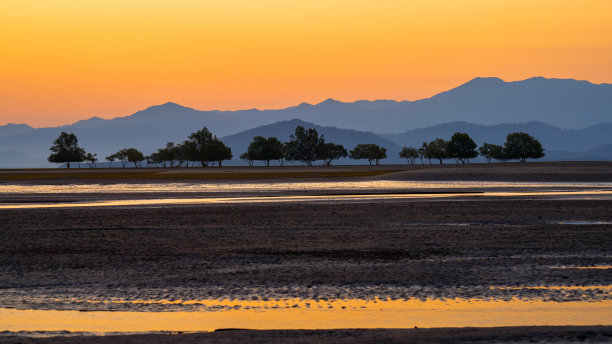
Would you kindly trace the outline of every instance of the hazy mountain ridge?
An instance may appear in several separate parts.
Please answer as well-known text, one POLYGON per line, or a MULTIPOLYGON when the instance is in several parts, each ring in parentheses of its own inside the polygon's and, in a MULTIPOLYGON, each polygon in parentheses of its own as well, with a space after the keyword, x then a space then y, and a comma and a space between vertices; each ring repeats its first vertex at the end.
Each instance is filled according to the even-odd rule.
MULTIPOLYGON (((477 142, 503 143, 507 133, 514 131, 526 131, 537 137, 548 151, 585 151, 612 143, 612 85, 565 79, 530 78, 522 81, 506 82, 498 78, 476 78, 462 85, 429 98, 416 101, 366 100, 345 103, 330 98, 318 104, 305 103, 279 110, 266 110, 250 109, 234 111, 201 111, 171 102, 153 106, 130 115, 107 120, 95 117, 64 126, 48 128, 33 128, 27 125, 8 124, 0 127, 0 152, 22 153, 40 161, 41 166, 49 166, 46 161, 51 143, 63 130, 76 134, 82 147, 97 154, 100 159, 122 148, 134 146, 148 155, 169 141, 182 142, 191 133, 206 126, 217 136, 233 140, 232 135, 253 129, 252 133, 266 131, 259 127, 296 118, 330 132, 331 128, 353 130, 352 134, 363 140, 367 131, 373 141, 390 140, 399 146, 408 145, 417 146, 436 137, 448 138, 456 131, 468 132, 477 142), (371 132, 388 133, 379 136, 371 132)), ((276 136, 282 139, 292 133, 294 128, 285 128, 263 136, 276 136)), ((348 149, 352 148, 349 131, 338 132, 348 149)), ((233 150, 236 157, 242 153, 245 144, 241 138, 233 150)), ((325 134, 330 141, 338 141, 330 134, 325 134)), ((6 159, 0 159, 0 166, 7 166, 6 159)))
POLYGON ((216 110, 202 111, 172 103, 153 106, 132 115, 105 120, 95 117, 62 127, 85 127, 113 125, 139 126, 153 119, 159 120, 160 126, 175 126, 179 123, 184 126, 192 126, 198 123, 204 123, 221 137, 266 124, 296 118, 321 125, 376 132, 399 133, 410 128, 421 128, 449 122, 462 121, 480 124, 498 124, 512 122, 520 123, 532 121, 538 121, 562 128, 580 129, 596 124, 612 122, 612 84, 598 84, 570 79, 549 79, 537 77, 520 81, 506 82, 498 78, 476 78, 455 88, 440 93, 432 97, 415 101, 375 100, 362 100, 344 103, 330 98, 317 104, 304 103, 283 109, 273 110, 248 109, 233 111, 222 111, 216 110))

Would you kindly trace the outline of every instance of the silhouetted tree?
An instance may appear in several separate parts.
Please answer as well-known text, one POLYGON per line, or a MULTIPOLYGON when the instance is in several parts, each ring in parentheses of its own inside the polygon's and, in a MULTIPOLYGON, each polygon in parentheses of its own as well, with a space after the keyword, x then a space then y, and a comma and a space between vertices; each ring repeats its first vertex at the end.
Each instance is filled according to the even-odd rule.
POLYGON ((96 166, 96 162, 98 161, 97 156, 97 154, 87 153, 84 159, 88 164, 90 168, 95 168, 96 166))
POLYGON ((491 145, 490 148, 490 156, 494 159, 501 161, 503 161, 507 160, 504 148, 500 145, 491 145))
POLYGON ((134 163, 134 167, 141 167, 141 164, 145 159, 144 155, 138 150, 134 148, 124 148, 115 153, 106 159, 111 158, 119 160, 122 164, 122 166, 124 169, 128 162, 134 163))
MULTIPOLYGON (((420 146, 418 149, 418 157, 420 160, 423 165, 423 158, 425 157, 428 144, 427 142, 422 142, 421 148, 420 146)), ((431 159, 429 159, 430 163, 431 165, 431 159)))
POLYGON ((347 157, 348 153, 344 146, 339 144, 321 142, 317 147, 316 152, 316 160, 323 160, 325 166, 330 166, 332 161, 345 157, 347 157))
POLYGON ((128 161, 133 163, 135 167, 141 167, 142 161, 146 160, 143 154, 143 153, 138 150, 134 148, 127 148, 127 157, 128 161))
POLYGON ((506 159, 516 159, 524 163, 528 159, 538 159, 544 157, 544 150, 540 142, 532 136, 523 132, 514 132, 507 135, 506 141, 504 145, 504 151, 506 159))
POLYGON ((253 167, 254 163, 253 162, 255 159, 253 154, 251 154, 247 151, 240 155, 240 159, 245 160, 247 160, 249 167, 253 167))
POLYGON ((386 148, 379 146, 375 144, 358 144, 354 149, 350 151, 349 156, 352 159, 367 159, 370 165, 372 165, 372 161, 375 161, 375 165, 379 165, 379 160, 387 158, 386 152, 386 148))
POLYGON ((160 164, 164 167, 168 167, 168 163, 172 167, 174 167, 176 162, 180 159, 181 152, 180 150, 180 146, 176 146, 174 142, 167 142, 165 147, 159 149, 148 157, 148 161, 156 164, 160 164))
POLYGON ((466 133, 457 132, 452 135, 451 139, 447 143, 447 153, 450 158, 456 159, 463 164, 470 161, 468 159, 474 158, 478 156, 478 152, 476 150, 477 145, 471 137, 466 133))
POLYGON ((316 151, 318 146, 322 143, 324 143, 323 135, 319 136, 317 130, 312 128, 306 129, 302 126, 298 126, 290 137, 290 141, 286 144, 285 151, 285 156, 287 160, 297 161, 301 161, 305 163, 309 166, 312 166, 312 162, 316 160, 316 151))
POLYGON ((408 163, 412 165, 415 163, 415 159, 419 158, 420 155, 418 150, 416 148, 410 147, 403 147, 399 154, 400 157, 406 159, 408 163))
POLYGON ((251 167, 254 160, 260 160, 265 162, 265 166, 269 166, 270 160, 279 160, 279 162, 282 166, 282 159, 285 153, 285 146, 275 137, 270 137, 266 138, 261 136, 256 136, 250 144, 246 152, 241 156, 241 159, 249 160, 249 164, 251 167))
POLYGON ((109 162, 109 168, 112 168, 112 163, 115 161, 116 157, 114 154, 112 154, 104 158, 109 162))
POLYGON ((61 133, 57 139, 53 141, 53 145, 50 147, 51 153, 47 160, 52 163, 66 163, 67 168, 70 168, 70 163, 75 162, 79 163, 84 161, 86 154, 84 150, 78 146, 78 138, 72 133, 61 132, 61 133))
POLYGON ((180 165, 182 161, 185 161, 188 168, 189 166, 189 162, 192 161, 194 167, 195 162, 199 162, 203 159, 200 158, 200 152, 197 143, 193 141, 189 140, 185 140, 180 144, 178 149, 179 151, 180 158, 178 158, 180 165))
POLYGON ((215 137, 212 142, 209 143, 206 148, 206 162, 212 162, 214 167, 214 162, 217 162, 219 167, 222 167, 222 160, 230 160, 233 156, 231 150, 231 148, 227 146, 222 142, 215 137))
POLYGON ((441 164, 443 164, 443 159, 447 159, 449 156, 447 150, 447 142, 446 140, 438 138, 428 143, 425 153, 425 157, 429 159, 431 165, 431 159, 438 159, 441 164))
POLYGON ((479 147, 479 151, 480 155, 484 157, 487 161, 489 164, 491 160, 492 159, 501 160, 505 160, 505 158, 502 146, 488 143, 483 143, 481 147, 479 147))
POLYGON ((217 138, 212 136, 214 135, 206 128, 208 127, 203 127, 202 129, 195 132, 189 135, 189 141, 191 141, 193 145, 192 147, 196 151, 194 153, 197 161, 201 163, 202 167, 206 167, 208 165, 208 161, 212 161, 208 157, 209 153, 208 150, 208 146, 217 138))

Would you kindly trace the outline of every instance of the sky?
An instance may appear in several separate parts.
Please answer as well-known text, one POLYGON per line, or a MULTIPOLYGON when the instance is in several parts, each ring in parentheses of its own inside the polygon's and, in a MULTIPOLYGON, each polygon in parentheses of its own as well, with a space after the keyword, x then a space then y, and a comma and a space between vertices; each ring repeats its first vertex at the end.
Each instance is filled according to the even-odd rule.
POLYGON ((95 116, 106 118, 128 115, 153 105, 170 101, 201 110, 271 109, 297 105, 303 102, 317 103, 329 98, 345 101, 368 99, 416 100, 429 97, 478 77, 496 76, 508 81, 520 80, 535 76, 586 80, 596 83, 612 83, 612 1, 606 0, 192 0, 2 0, 0 15, 0 123, 26 123, 36 127, 62 125, 95 116))

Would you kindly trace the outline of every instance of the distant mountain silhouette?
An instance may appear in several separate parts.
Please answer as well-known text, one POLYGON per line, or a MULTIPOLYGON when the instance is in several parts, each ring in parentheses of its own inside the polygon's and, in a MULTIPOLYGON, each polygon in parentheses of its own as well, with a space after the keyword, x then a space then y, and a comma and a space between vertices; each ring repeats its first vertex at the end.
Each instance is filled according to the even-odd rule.
POLYGON ((4 137, 8 136, 17 135, 23 134, 31 131, 35 129, 33 128, 28 125, 24 124, 14 124, 10 123, 0 127, 0 137, 4 137))
MULTIPOLYGON (((0 151, 22 153, 40 160, 42 166, 48 166, 46 161, 51 143, 63 130, 76 134, 82 147, 89 151, 97 153, 100 159, 124 147, 135 147, 148 154, 170 141, 181 142, 191 133, 206 126, 217 136, 225 137, 254 128, 295 118, 326 128, 330 127, 352 129, 362 139, 365 132, 385 133, 384 137, 400 145, 419 145, 436 137, 448 138, 455 131, 466 131, 478 142, 502 143, 509 131, 526 131, 540 139, 546 149, 564 151, 583 151, 611 143, 612 117, 612 84, 596 85, 583 80, 534 78, 513 82, 506 82, 498 78, 476 78, 458 87, 429 98, 412 102, 406 101, 380 100, 370 101, 364 100, 347 103, 329 99, 315 105, 306 103, 278 110, 201 111, 171 103, 153 106, 131 115, 107 120, 95 117, 68 125, 50 128, 32 128, 26 125, 8 124, 0 127, 0 151), (503 124, 511 122, 523 124, 503 124)), ((342 132, 343 144, 349 147, 348 132, 342 132)), ((282 139, 280 129, 272 134, 282 139)), ((243 145, 233 150, 235 154, 243 149, 243 145)), ((0 166, 6 166, 6 161, 0 158, 0 166)), ((294 128, 290 128, 285 135, 290 134, 294 128)), ((329 139, 334 141, 330 131, 329 139)))
MULTIPOLYGON (((293 134, 297 126, 316 129, 318 133, 323 135, 326 141, 341 144, 348 150, 353 149, 357 144, 364 143, 373 143, 383 147, 387 148, 388 159, 382 160, 383 163, 396 163, 401 162, 398 156, 398 154, 401 149, 397 144, 387 139, 373 133, 332 127, 324 127, 297 119, 293 119, 288 121, 284 121, 262 126, 228 136, 222 138, 222 141, 231 147, 235 158, 247 150, 248 146, 255 136, 276 137, 283 142, 289 142, 291 133, 293 134)), ((362 163, 347 159, 342 159, 346 163, 362 163)))
POLYGON ((196 127, 207 126, 221 137, 262 125, 297 118, 320 125, 385 133, 399 133, 406 130, 459 121, 481 124, 522 123, 532 121, 538 121, 562 128, 580 129, 597 124, 612 122, 612 84, 593 84, 589 82, 570 79, 549 79, 538 77, 520 81, 506 82, 498 78, 476 78, 462 85, 429 98, 411 102, 407 101, 379 100, 371 101, 363 100, 347 103, 329 99, 314 105, 306 103, 278 110, 261 110, 253 109, 233 111, 201 111, 171 103, 153 106, 129 116, 105 120, 95 117, 77 122, 64 128, 95 128, 106 127, 116 129, 122 127, 127 131, 148 131, 155 135, 160 127, 168 132, 169 137, 180 136, 196 127))

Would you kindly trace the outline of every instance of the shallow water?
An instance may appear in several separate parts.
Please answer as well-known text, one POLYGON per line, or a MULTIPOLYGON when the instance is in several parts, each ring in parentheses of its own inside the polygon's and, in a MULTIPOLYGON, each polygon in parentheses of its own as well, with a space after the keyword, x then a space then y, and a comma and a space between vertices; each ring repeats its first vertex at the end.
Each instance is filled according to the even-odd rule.
POLYGON ((410 189, 414 190, 429 189, 444 189, 505 188, 561 188, 565 189, 586 188, 593 188, 612 189, 612 183, 554 183, 496 182, 469 181, 455 182, 434 182, 390 181, 380 181, 328 182, 301 182, 279 183, 147 183, 87 184, 42 185, 20 184, 0 185, 0 193, 9 194, 44 193, 119 193, 178 192, 246 192, 269 191, 307 191, 366 190, 370 191, 396 189, 410 189))
MULTIPOLYGON (((92 207, 127 206, 149 206, 195 204, 233 204, 266 203, 307 202, 318 202, 375 201, 410 199, 434 199, 438 198, 477 197, 556 197, 566 199, 612 199, 612 191, 602 190, 591 190, 587 191, 538 191, 516 192, 477 192, 455 193, 418 193, 396 194, 365 194, 331 195, 291 196, 276 196, 226 197, 208 197, 174 198, 130 199, 79 202, 25 203, 0 203, 0 209, 63 208, 92 207)), ((578 223, 582 224, 607 224, 602 222, 596 221, 592 223, 578 223)))
POLYGON ((61 331, 101 333, 112 332, 185 331, 210 331, 221 328, 284 329, 380 328, 445 327, 466 327, 519 326, 608 325, 612 324, 612 300, 593 302, 569 302, 474 300, 457 299, 453 300, 304 300, 293 299, 268 301, 208 300, 197 301, 207 306, 208 311, 184 312, 133 312, 21 310, 0 308, 0 331, 61 331))

